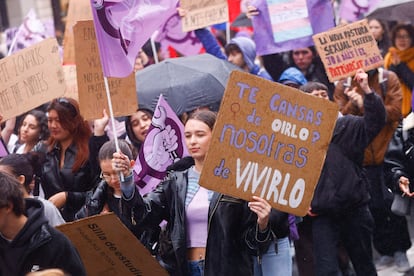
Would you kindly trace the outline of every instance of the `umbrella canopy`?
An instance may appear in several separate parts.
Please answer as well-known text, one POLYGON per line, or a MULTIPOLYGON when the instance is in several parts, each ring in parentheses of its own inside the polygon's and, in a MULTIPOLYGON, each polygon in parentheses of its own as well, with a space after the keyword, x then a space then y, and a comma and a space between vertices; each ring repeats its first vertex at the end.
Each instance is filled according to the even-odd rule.
POLYGON ((156 64, 151 65, 136 73, 136 82, 137 94, 139 105, 154 110, 161 93, 173 110, 179 115, 185 112, 190 112, 197 108, 206 106, 217 112, 230 74, 234 70, 241 70, 241 69, 225 60, 220 59, 208 54, 168 59, 156 64))
POLYGON ((372 11, 366 15, 367 17, 374 18, 391 21, 393 20, 398 21, 414 21, 414 0, 381 0, 377 7, 372 11))

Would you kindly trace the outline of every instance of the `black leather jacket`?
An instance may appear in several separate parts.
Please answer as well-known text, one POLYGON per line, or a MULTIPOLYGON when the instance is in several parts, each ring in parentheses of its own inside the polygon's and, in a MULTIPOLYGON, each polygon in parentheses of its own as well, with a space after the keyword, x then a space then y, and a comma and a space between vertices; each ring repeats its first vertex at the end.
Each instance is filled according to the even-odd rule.
POLYGON ((400 124, 397 129, 393 137, 388 146, 388 149, 385 155, 384 162, 384 170, 387 184, 389 188, 396 192, 401 192, 399 186, 399 179, 402 175, 408 178, 410 182, 410 191, 414 191, 414 128, 408 129, 406 133, 407 135, 404 140, 403 135, 402 124, 400 124))
POLYGON ((89 159, 77 172, 73 173, 72 169, 77 151, 77 148, 73 144, 66 150, 64 167, 60 169, 60 148, 57 144, 52 150, 48 151, 46 144, 42 144, 33 150, 46 153, 46 160, 42 167, 40 178, 40 182, 45 194, 46 200, 55 194, 63 191, 67 193, 67 199, 66 203, 60 210, 65 221, 69 222, 75 219, 75 214, 82 206, 85 202, 86 192, 92 189, 97 182, 100 170, 99 164, 97 158, 100 147, 108 140, 107 136, 91 136, 89 143, 89 159))
POLYGON ((102 180, 98 185, 95 190, 89 192, 86 200, 86 204, 76 213, 75 218, 78 219, 100 214, 106 204, 111 212, 113 212, 120 218, 122 222, 141 242, 154 256, 156 253, 158 239, 160 232, 160 226, 154 225, 150 228, 137 227, 134 215, 135 211, 135 207, 130 208, 119 198, 113 196, 113 189, 110 188, 106 181, 102 180))
MULTIPOLYGON (((208 219, 208 233, 206 250, 204 275, 253 275, 252 261, 251 254, 257 251, 260 245, 270 241, 270 231, 259 233, 256 221, 258 217, 249 209, 246 201, 214 192, 210 204, 208 219)), ((169 271, 173 275, 187 275, 187 259, 185 207, 185 200, 187 189, 187 176, 188 170, 171 172, 165 180, 161 182, 153 192, 142 198, 136 188, 131 198, 125 200, 130 204, 137 207, 136 221, 140 224, 157 224, 164 220, 168 221, 167 228, 170 236, 175 257, 175 264, 168 263, 175 266, 174 271, 169 271)))

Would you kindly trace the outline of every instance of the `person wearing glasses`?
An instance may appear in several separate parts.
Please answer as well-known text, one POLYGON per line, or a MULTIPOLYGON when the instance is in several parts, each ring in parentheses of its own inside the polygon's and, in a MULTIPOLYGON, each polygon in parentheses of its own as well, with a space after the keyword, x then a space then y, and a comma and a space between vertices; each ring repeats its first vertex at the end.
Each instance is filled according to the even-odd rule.
POLYGON ((34 194, 45 198, 52 202, 61 212, 64 219, 68 222, 75 220, 75 213, 81 208, 85 201, 87 191, 91 190, 94 186, 99 175, 99 165, 96 157, 102 144, 108 140, 107 136, 92 136, 92 132, 88 122, 84 120, 80 113, 79 106, 76 100, 64 97, 53 99, 47 107, 48 121, 48 126, 50 133, 49 139, 35 147, 33 151, 43 152, 46 157, 39 176, 40 183, 36 183, 34 194))
MULTIPOLYGON (((135 208, 131 208, 122 202, 122 193, 120 185, 121 177, 119 173, 112 168, 112 159, 113 155, 117 150, 115 141, 111 140, 103 144, 99 151, 98 158, 101 171, 99 183, 90 196, 81 210, 76 213, 75 218, 80 219, 86 217, 110 212, 114 212, 119 217, 123 223, 150 251, 154 256, 160 230, 159 225, 154 225, 150 228, 136 227, 136 222, 134 216, 135 208)), ((124 140, 120 139, 118 142, 119 150, 126 155, 131 161, 128 168, 128 172, 122 176, 124 179, 132 178, 132 170, 134 162, 131 146, 124 140)))
POLYGON ((411 112, 412 91, 414 87, 414 27, 409 24, 398 24, 393 29, 391 35, 392 45, 389 50, 384 59, 384 67, 387 69, 396 73, 400 80, 402 92, 403 92, 402 108, 401 111, 404 118, 411 112))

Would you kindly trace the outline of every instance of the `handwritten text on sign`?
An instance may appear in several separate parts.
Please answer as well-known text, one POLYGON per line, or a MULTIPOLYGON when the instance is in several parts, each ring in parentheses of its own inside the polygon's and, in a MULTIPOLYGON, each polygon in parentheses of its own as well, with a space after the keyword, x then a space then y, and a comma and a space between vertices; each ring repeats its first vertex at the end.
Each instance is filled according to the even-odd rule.
POLYGON ((2 114, 4 120, 14 117, 62 95, 65 89, 65 83, 64 76, 58 50, 58 45, 55 38, 50 38, 36 44, 0 60, 0 114, 2 114))
POLYGON ((233 72, 229 80, 214 130, 213 136, 200 179, 200 184, 212 190, 250 201, 253 194, 265 198, 276 209, 303 216, 307 211, 322 168, 327 148, 331 138, 333 127, 337 117, 338 108, 335 104, 306 94, 290 87, 271 82, 243 72, 233 72))
MULTIPOLYGON (((94 27, 92 19, 87 21, 80 21, 73 27, 75 41, 76 63, 76 67, 79 101, 81 112, 85 119, 96 119, 101 117, 103 109, 109 110, 106 94, 104 79, 94 27)), ((129 115, 135 112, 138 106, 137 101, 135 79, 135 74, 131 73, 127 78, 108 78, 108 84, 115 117, 129 115)))
POLYGON ((324 65, 328 77, 331 82, 342 79, 346 77, 354 75, 357 70, 361 68, 368 70, 376 68, 383 64, 383 59, 378 48, 376 41, 372 34, 370 33, 368 24, 366 20, 362 20, 344 26, 340 26, 319 34, 313 36, 316 48, 324 65))
POLYGON ((220 23, 227 22, 229 21, 229 16, 228 5, 227 1, 217 0, 180 0, 180 6, 186 10, 187 14, 183 17, 182 21, 183 31, 186 32, 209 26, 220 23))

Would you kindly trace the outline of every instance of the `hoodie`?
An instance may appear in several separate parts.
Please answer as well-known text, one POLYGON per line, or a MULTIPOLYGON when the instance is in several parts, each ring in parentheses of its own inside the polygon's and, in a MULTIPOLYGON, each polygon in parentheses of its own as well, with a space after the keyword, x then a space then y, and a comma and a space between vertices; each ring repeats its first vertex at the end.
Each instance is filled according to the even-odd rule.
POLYGON ((48 224, 48 220, 45 217, 42 203, 35 199, 30 198, 25 199, 26 207, 26 215, 28 219, 26 223, 12 241, 9 241, 0 236, 0 276, 13 275, 25 275, 30 272, 51 268, 59 268, 73 275, 86 275, 85 269, 78 253, 76 249, 66 236, 48 224))
POLYGON ((300 70, 295 67, 290 67, 285 70, 282 73, 278 81, 279 82, 286 85, 291 84, 295 84, 300 86, 305 84, 308 82, 307 81, 304 75, 300 70))

